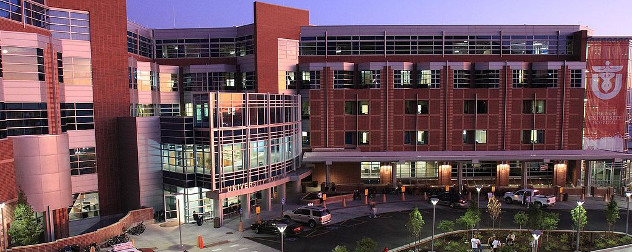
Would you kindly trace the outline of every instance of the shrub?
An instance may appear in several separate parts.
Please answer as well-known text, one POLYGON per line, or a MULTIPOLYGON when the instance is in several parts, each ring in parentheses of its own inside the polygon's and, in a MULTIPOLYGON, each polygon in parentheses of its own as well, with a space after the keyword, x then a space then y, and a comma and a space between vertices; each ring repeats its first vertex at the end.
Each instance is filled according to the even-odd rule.
POLYGON ((349 252, 349 251, 345 246, 339 245, 335 247, 332 251, 333 252, 349 252))
POLYGON ((455 222, 454 221, 446 220, 441 220, 438 225, 437 227, 440 231, 445 232, 449 232, 454 231, 455 222))
POLYGON ((356 247, 354 250, 354 252, 375 252, 377 247, 377 243, 373 240, 370 238, 364 237, 356 242, 356 247))

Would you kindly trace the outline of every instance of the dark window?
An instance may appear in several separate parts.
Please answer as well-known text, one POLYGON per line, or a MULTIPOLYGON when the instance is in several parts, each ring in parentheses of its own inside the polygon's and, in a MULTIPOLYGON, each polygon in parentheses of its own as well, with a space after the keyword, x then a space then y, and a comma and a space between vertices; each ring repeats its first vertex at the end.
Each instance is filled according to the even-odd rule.
POLYGON ((357 136, 356 132, 345 132, 345 144, 348 145, 354 145, 356 144, 357 136))
POLYGON ((429 101, 427 100, 419 100, 417 101, 411 100, 405 102, 405 113, 408 114, 428 114, 429 112, 429 101))
POLYGON ((471 85, 471 81, 470 70, 454 70, 453 73, 454 73, 453 80, 454 84, 454 88, 469 88, 471 85))
POLYGON ((354 84, 353 71, 349 71, 335 70, 334 73, 334 89, 350 88, 354 88, 354 84))
POLYGON ((544 143, 544 130, 523 130, 522 133, 522 143, 527 144, 540 144, 544 143))
POLYGON ((487 131, 485 130, 463 130, 463 143, 470 144, 475 144, 473 143, 480 144, 485 144, 487 141, 487 131))
POLYGON ((426 131, 405 131, 404 134, 404 144, 410 144, 423 145, 428 144, 428 132, 426 131))
POLYGON ((499 87, 500 77, 500 71, 498 70, 477 70, 479 71, 475 71, 475 83, 474 87, 479 88, 497 88, 499 87))
POLYGON ((464 103, 464 113, 467 114, 487 114, 488 110, 488 102, 485 100, 465 100, 464 103))
POLYGON ((38 73, 38 77, 39 81, 45 81, 45 77, 44 60, 44 53, 43 49, 39 48, 37 48, 37 61, 38 73))
POLYGON ((360 88, 380 88, 380 70, 362 70, 364 71, 360 71, 360 88))
POLYGON ((350 115, 356 115, 357 113, 357 103, 353 101, 345 101, 345 114, 350 115))
POLYGON ((545 112, 545 100, 524 100, 523 103, 523 113, 526 114, 544 114, 545 112))
POLYGON ((63 83, 64 82, 63 69, 63 62, 62 53, 58 52, 57 53, 57 69, 58 81, 59 83, 63 83))
POLYGON ((579 88, 583 87, 582 83, 583 77, 582 79, 582 74, 583 70, 579 69, 571 69, 570 72, 570 80, 571 88, 579 88))
POLYGON ((76 175, 91 174, 96 173, 96 166, 97 168, 95 147, 89 147, 85 148, 77 148, 69 150, 70 155, 70 159, 71 175, 76 175))
POLYGON ((540 88, 557 87, 558 83, 558 70, 535 70, 533 71, 532 72, 532 83, 531 87, 536 88, 540 88))
POLYGON ((62 127, 64 127, 68 130, 81 130, 94 129, 94 120, 93 103, 64 103, 60 105, 61 107, 61 111, 62 127))
POLYGON ((6 127, 8 136, 33 135, 48 134, 48 123, 46 103, 4 103, 4 111, 6 118, 6 127))
POLYGON ((407 70, 394 70, 394 88, 411 88, 412 86, 412 80, 411 71, 407 70))

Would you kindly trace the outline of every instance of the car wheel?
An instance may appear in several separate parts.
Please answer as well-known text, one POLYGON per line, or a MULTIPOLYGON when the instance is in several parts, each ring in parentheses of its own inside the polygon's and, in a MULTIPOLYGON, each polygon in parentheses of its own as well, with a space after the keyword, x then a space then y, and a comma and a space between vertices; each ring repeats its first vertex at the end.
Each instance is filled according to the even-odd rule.
POLYGON ((310 228, 315 228, 316 224, 317 223, 313 220, 310 220, 308 224, 310 228))
POLYGON ((543 206, 542 202, 536 201, 535 204, 536 206, 541 208, 543 206))
POLYGON ((455 208, 455 203, 450 203, 449 207, 451 208, 455 208))
POLYGON ((511 198, 507 197, 506 199, 505 197, 505 202, 508 204, 512 204, 513 202, 513 200, 511 198))

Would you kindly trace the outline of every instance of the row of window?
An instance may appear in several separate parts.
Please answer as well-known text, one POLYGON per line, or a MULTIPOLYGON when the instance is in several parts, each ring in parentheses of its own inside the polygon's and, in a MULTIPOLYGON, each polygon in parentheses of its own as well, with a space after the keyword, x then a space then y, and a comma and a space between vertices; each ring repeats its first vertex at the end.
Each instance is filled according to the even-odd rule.
MULTIPOLYGON (((8 46, 2 46, 0 56, 1 70, 0 77, 6 80, 23 80, 46 81, 46 76, 44 61, 44 50, 40 48, 35 48, 8 46)), ((92 85, 92 71, 90 58, 74 57, 65 57, 61 52, 57 52, 55 60, 57 73, 57 82, 69 85, 92 85)))
POLYGON ((92 103, 60 103, 61 111, 61 127, 63 132, 66 132, 68 130, 83 130, 94 129, 94 112, 92 103))
POLYGON ((81 40, 90 41, 89 22, 89 14, 85 12, 54 9, 50 9, 42 3, 44 1, 32 0, 0 0, 0 17, 24 23, 30 25, 47 29, 51 31, 53 38, 64 39, 81 40), (22 7, 24 10, 22 14, 22 7))
POLYGON ((548 54, 559 55, 572 55, 573 43, 573 36, 546 35, 524 36, 501 36, 495 35, 467 36, 393 36, 377 35, 379 36, 332 36, 300 37, 300 54, 305 56, 312 55, 421 55, 466 54, 491 55, 509 54, 516 55, 527 54, 544 55, 548 54))
POLYGON ((92 174, 97 172, 96 154, 95 147, 86 147, 84 148, 77 148, 69 149, 71 175, 77 175, 92 174))
POLYGON ((48 134, 48 115, 46 103, 0 103, 0 137, 5 136, 35 135, 48 134))
MULTIPOLYGON (((488 100, 464 100, 463 114, 488 114, 488 100)), ((429 100, 405 100, 405 114, 429 114, 429 100)), ((369 115, 369 101, 345 101, 345 114, 350 115, 369 115)), ((522 110, 524 114, 545 114, 546 101, 544 100, 523 100, 522 110)), ((307 111, 309 111, 308 107, 307 111)))
POLYGON ((254 40, 252 35, 248 35, 234 38, 186 39, 155 40, 157 58, 198 58, 221 57, 229 57, 244 56, 254 54, 254 40))
MULTIPOLYGON (((487 130, 463 130, 462 135, 463 144, 487 144, 487 130)), ((370 136, 370 132, 366 131, 349 131, 345 133, 345 145, 365 145, 369 144, 370 136)), ((427 131, 405 131, 403 141, 405 145, 427 145, 429 132, 427 131)), ((544 130, 522 130, 522 134, 521 143, 526 144, 544 144, 544 130)), ((303 137, 309 138, 309 134, 304 134, 303 137)), ((302 142, 306 142, 305 138, 302 142)))
POLYGON ((157 73, 153 71, 138 71, 138 69, 133 67, 128 67, 128 83, 130 89, 137 89, 143 91, 152 91, 159 90, 165 92, 169 92, 178 91, 179 75, 176 73, 157 73))
POLYGON ((201 91, 206 92, 210 91, 231 90, 256 90, 255 72, 247 72, 241 73, 241 82, 236 81, 236 77, 237 73, 233 72, 204 72, 200 73, 184 73, 184 91, 201 91))
POLYGON ((150 38, 146 37, 134 32, 127 31, 127 36, 128 52, 149 58, 153 58, 152 40, 150 38))

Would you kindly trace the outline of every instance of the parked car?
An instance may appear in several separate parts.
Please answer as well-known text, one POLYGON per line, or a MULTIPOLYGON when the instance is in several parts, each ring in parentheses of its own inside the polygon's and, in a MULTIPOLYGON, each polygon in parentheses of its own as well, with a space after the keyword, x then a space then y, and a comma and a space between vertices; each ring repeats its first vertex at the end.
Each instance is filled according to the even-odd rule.
POLYGON ((534 189, 523 189, 513 192, 506 192, 504 196, 505 203, 511 204, 514 202, 523 203, 527 200, 527 203, 545 207, 549 206, 553 206, 556 202, 555 196, 549 195, 540 195, 539 191, 534 189))
POLYGON ((467 199, 464 195, 456 194, 458 193, 444 192, 440 192, 440 193, 432 195, 429 199, 435 198, 439 199, 438 203, 436 204, 442 205, 446 205, 452 208, 461 207, 465 208, 468 207, 468 203, 467 199))
POLYGON ((308 224, 310 228, 314 228, 317 225, 328 225, 331 221, 331 215, 330 211, 326 208, 321 206, 307 206, 305 207, 301 207, 295 210, 291 211, 286 211, 284 214, 284 218, 293 220, 294 221, 308 224))
POLYGON ((286 218, 282 219, 265 220, 260 223, 256 223, 256 222, 251 225, 251 229, 258 234, 265 233, 281 235, 276 225, 282 223, 287 225, 285 232, 284 230, 284 235, 289 236, 295 236, 299 234, 299 233, 303 231, 303 226, 296 222, 286 218))

